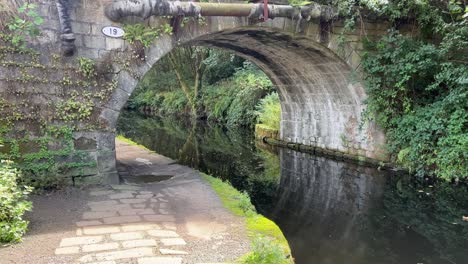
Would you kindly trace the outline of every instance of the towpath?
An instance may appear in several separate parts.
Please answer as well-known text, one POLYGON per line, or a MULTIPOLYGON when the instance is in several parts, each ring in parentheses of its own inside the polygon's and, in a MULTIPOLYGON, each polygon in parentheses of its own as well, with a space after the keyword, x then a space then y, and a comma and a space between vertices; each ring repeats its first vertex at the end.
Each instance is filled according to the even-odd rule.
POLYGON ((23 243, 0 249, 0 263, 73 263, 118 264, 124 263, 151 264, 217 263, 236 259, 249 251, 249 244, 243 219, 233 215, 224 208, 216 194, 200 177, 198 172, 176 163, 172 160, 139 147, 120 141, 116 141, 118 169, 127 184, 79 189, 73 189, 44 196, 34 197, 34 211, 27 217, 31 220, 30 232, 26 235, 23 243), (154 183, 154 179, 165 179, 154 183))

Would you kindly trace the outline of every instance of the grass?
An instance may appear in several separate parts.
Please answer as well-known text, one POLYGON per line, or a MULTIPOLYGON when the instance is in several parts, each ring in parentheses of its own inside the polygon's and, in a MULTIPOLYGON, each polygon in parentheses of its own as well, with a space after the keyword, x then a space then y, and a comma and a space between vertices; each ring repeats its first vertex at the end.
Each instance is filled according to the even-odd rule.
POLYGON ((202 178, 211 185, 220 198, 225 208, 226 208, 236 215, 246 218, 246 222, 248 235, 253 244, 254 251, 240 258, 238 261, 242 263, 255 263, 259 264, 263 263, 268 264, 293 263, 292 259, 286 259, 285 256, 290 255, 290 249, 287 241, 279 227, 272 221, 260 214, 256 213, 254 206, 251 204, 249 196, 245 193, 240 192, 230 184, 214 177, 201 173, 202 178), (281 259, 271 260, 272 255, 276 255, 278 247, 282 252, 281 259))
POLYGON ((117 134, 116 139, 124 142, 134 146, 137 146, 144 149, 152 152, 155 152, 142 145, 122 135, 118 135, 117 134))

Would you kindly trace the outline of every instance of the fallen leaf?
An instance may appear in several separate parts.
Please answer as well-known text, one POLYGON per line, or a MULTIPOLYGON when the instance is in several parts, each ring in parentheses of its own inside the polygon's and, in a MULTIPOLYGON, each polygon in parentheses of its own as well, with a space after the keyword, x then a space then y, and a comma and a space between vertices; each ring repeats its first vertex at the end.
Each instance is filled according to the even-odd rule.
POLYGON ((468 221, 468 216, 462 216, 462 220, 464 221, 468 221))

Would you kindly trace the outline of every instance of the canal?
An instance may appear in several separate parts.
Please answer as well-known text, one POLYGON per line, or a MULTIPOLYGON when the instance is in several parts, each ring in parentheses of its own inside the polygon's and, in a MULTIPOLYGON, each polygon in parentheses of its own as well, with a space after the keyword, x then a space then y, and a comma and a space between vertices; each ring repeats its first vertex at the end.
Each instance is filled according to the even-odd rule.
POLYGON ((466 186, 455 186, 451 184, 430 182, 424 179, 418 180, 403 175, 302 153, 287 149, 275 148, 255 143, 251 130, 236 128, 227 128, 201 121, 195 125, 184 119, 153 117, 147 117, 131 112, 123 112, 118 125, 118 133, 178 162, 228 181, 237 189, 247 191, 258 211, 275 222, 281 228, 291 247, 293 256, 298 264, 352 264, 397 263, 401 264, 468 263, 468 222, 462 220, 462 216, 468 214, 468 191, 466 186))

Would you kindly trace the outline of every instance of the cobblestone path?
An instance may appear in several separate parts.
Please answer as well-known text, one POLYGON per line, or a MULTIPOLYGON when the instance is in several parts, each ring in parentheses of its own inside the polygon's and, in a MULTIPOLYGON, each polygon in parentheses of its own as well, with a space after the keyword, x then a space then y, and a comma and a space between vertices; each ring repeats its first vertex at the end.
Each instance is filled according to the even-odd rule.
POLYGON ((59 246, 55 251, 56 255, 69 254, 76 254, 79 263, 89 263, 112 264, 119 260, 129 260, 130 264, 135 258, 138 264, 152 263, 157 264, 177 264, 182 263, 182 256, 189 254, 185 249, 187 243, 177 232, 174 212, 169 206, 167 197, 160 193, 155 193, 148 191, 140 191, 138 187, 123 185, 129 190, 100 189, 91 191, 90 196, 105 199, 101 200, 88 202, 89 211, 84 212, 81 219, 75 223, 77 227, 75 236, 62 239, 59 246))

